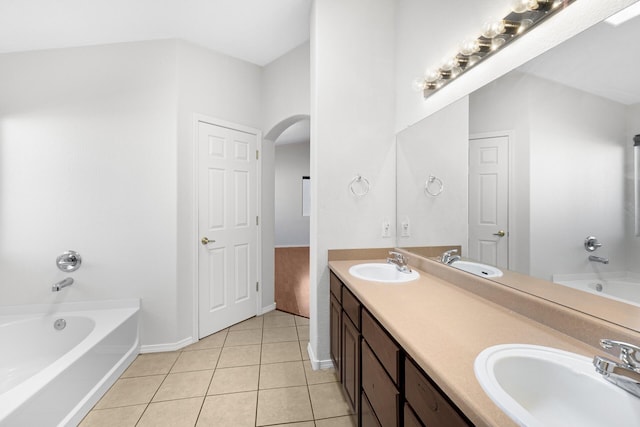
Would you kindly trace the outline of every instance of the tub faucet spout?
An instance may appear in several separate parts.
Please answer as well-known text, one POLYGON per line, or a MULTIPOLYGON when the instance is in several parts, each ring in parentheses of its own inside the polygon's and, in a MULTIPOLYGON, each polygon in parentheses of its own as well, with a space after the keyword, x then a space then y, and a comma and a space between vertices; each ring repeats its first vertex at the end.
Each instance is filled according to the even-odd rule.
POLYGON ((609 263, 609 259, 607 258, 591 255, 589 257, 589 261, 599 262, 604 264, 608 264, 609 263))
POLYGON ((52 287, 52 292, 57 292, 61 290, 63 288, 71 285, 74 283, 74 279, 69 277, 68 277, 59 282, 55 283, 52 287))

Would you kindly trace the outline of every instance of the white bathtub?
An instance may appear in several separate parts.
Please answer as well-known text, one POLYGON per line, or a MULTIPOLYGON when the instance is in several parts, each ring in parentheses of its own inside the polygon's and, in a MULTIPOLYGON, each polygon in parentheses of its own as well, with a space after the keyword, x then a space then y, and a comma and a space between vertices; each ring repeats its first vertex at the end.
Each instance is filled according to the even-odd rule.
POLYGON ((585 274, 559 274, 553 275, 553 282, 559 284, 615 300, 638 306, 640 307, 640 275, 626 272, 619 272, 615 273, 585 274))
POLYGON ((136 357, 139 349, 138 324, 139 300, 127 300, 84 303, 68 303, 48 305, 0 307, 0 340, 2 344, 0 352, 0 426, 76 426, 86 414, 136 357), (59 330, 53 326, 57 319, 64 319, 66 326, 59 330))

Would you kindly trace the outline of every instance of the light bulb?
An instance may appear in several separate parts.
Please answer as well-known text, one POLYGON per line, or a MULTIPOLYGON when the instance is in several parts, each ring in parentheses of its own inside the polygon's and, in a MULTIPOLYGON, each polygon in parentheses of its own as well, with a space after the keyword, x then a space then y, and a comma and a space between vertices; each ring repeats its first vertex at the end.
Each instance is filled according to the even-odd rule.
POLYGON ((491 46, 491 50, 496 50, 500 47, 505 44, 506 40, 504 38, 500 37, 495 37, 497 38, 492 39, 491 46))
POLYGON ((465 39, 460 45, 460 53, 463 55, 468 56, 472 55, 480 50, 480 44, 478 40, 476 39, 465 39))
POLYGON ((481 57, 477 55, 471 55, 473 56, 469 56, 469 61, 468 59, 467 67, 471 67, 473 66, 481 60, 481 57))
POLYGON ((538 0, 512 0, 510 5, 513 12, 519 13, 523 13, 527 11, 534 10, 538 8, 538 0))
POLYGON ((424 80, 428 83, 432 83, 436 81, 441 77, 441 72, 437 69, 430 69, 425 72, 424 80))
POLYGON ((456 56, 452 56, 452 57, 445 58, 442 62, 440 69, 444 71, 449 71, 451 70, 458 65, 458 60, 456 56))
POLYGON ((450 72, 451 74, 451 79, 453 79, 459 76, 462 72, 463 71, 461 67, 460 66, 456 66, 452 68, 450 72))
POLYGON ((423 92, 426 87, 426 83, 423 77, 420 77, 413 80, 412 85, 413 90, 417 92, 423 92))
POLYGON ((519 34, 527 30, 533 23, 534 22, 530 19, 523 19, 520 23, 519 28, 518 26, 517 34, 519 34))
POLYGON ((505 32, 505 24, 504 20, 499 20, 497 21, 493 21, 485 23, 483 27, 482 36, 491 39, 505 32))

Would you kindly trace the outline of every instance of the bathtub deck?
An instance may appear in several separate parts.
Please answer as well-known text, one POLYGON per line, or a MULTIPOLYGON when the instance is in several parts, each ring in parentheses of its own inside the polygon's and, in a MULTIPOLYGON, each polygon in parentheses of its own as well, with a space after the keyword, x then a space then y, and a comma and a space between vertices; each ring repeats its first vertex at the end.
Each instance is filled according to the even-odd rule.
POLYGON ((276 311, 246 321, 210 336, 180 351, 140 355, 80 424, 82 427, 97 426, 189 426, 202 425, 257 426, 300 422, 299 426, 355 426, 355 420, 343 398, 334 370, 312 371, 306 348, 308 340, 308 319, 276 311))

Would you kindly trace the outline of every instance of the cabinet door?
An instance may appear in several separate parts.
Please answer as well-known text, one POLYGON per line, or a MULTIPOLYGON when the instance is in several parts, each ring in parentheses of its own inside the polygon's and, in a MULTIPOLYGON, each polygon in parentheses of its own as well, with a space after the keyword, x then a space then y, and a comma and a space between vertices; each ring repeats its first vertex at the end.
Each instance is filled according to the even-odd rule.
POLYGON ((356 414, 359 410, 360 358, 360 334, 358 330, 351 321, 344 311, 342 313, 342 370, 343 386, 350 404, 356 414))
POLYGON ((338 377, 342 382, 341 355, 341 305, 332 294, 330 301, 330 355, 335 368, 338 373, 338 377))
POLYGON ((405 397, 408 402, 424 425, 431 427, 466 427, 470 425, 447 400, 435 387, 412 361, 405 359, 405 397))

